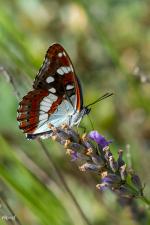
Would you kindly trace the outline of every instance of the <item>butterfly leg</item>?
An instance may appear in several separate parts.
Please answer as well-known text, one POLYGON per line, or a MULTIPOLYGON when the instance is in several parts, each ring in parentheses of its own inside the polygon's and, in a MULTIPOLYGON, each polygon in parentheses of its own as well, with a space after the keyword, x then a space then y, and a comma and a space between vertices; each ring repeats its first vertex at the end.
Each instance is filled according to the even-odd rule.
POLYGON ((79 125, 78 127, 82 129, 84 134, 85 133, 86 133, 87 130, 85 126, 79 125))
POLYGON ((78 134, 80 135, 79 128, 82 130, 82 134, 86 133, 87 130, 85 126, 80 125, 79 124, 76 128, 78 134))

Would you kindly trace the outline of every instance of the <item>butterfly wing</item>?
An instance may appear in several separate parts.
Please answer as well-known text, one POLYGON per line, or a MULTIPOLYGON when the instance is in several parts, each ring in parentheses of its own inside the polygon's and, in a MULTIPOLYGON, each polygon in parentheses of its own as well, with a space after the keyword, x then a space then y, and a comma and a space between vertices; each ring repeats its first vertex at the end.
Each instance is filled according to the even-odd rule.
POLYGON ((67 53, 61 45, 57 44, 52 44, 54 45, 50 46, 46 54, 44 62, 37 75, 33 84, 33 90, 28 93, 22 100, 19 104, 17 121, 18 119, 20 126, 24 133, 31 134, 37 134, 44 133, 50 131, 48 124, 51 124, 57 127, 64 123, 69 125, 70 117, 75 111, 80 112, 83 106, 83 103, 81 89, 78 79, 76 75, 71 61, 67 53))

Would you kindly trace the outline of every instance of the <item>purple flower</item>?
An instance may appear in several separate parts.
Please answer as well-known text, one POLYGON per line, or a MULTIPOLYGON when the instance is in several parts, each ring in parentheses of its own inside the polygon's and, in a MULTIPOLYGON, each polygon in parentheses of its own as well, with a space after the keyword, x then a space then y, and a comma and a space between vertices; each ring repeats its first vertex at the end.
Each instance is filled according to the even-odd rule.
POLYGON ((71 155, 72 158, 71 161, 76 161, 78 158, 78 152, 74 151, 73 151, 71 155))
POLYGON ((119 176, 115 174, 108 174, 108 175, 102 178, 101 181, 103 183, 107 183, 108 185, 113 184, 111 185, 115 185, 121 182, 121 180, 119 176))
POLYGON ((114 174, 110 174, 106 175, 107 176, 101 178, 101 183, 97 185, 97 187, 100 191, 104 191, 108 189, 113 190, 117 188, 119 188, 117 187, 121 185, 120 184, 121 180, 119 176, 114 174))
POLYGON ((108 146, 109 146, 110 143, 112 143, 112 141, 108 141, 101 135, 96 131, 91 131, 88 136, 89 136, 89 138, 95 141, 100 147, 104 148, 108 146))
POLYGON ((101 191, 105 191, 109 189, 109 187, 106 183, 104 184, 103 182, 102 184, 98 184, 96 185, 97 189, 101 191))
POLYGON ((91 170, 92 171, 98 171, 99 169, 99 165, 95 165, 94 163, 89 163, 88 162, 84 163, 81 167, 80 165, 80 170, 83 171, 91 170))
POLYGON ((107 177, 102 178, 101 181, 102 183, 106 183, 111 184, 113 183, 113 181, 111 177, 105 176, 107 177))

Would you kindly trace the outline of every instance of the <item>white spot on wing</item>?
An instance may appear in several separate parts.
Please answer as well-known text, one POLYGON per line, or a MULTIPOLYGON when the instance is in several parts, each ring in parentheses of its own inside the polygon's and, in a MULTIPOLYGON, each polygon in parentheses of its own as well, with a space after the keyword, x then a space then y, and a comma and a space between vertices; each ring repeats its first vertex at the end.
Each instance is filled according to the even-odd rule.
POLYGON ((50 76, 46 78, 46 82, 49 83, 53 82, 54 80, 55 79, 51 76, 50 76))
POLYGON ((66 54, 63 50, 63 55, 66 56, 66 54))
POLYGON ((71 71, 70 67, 66 67, 66 68, 69 74, 70 70, 71 71))
POLYGON ((49 94, 47 97, 53 102, 57 100, 57 96, 53 94, 49 94))
POLYGON ((61 67, 58 69, 57 68, 57 73, 59 73, 61 75, 67 74, 68 73, 74 70, 73 69, 71 66, 65 66, 67 67, 63 66, 61 67))
POLYGON ((61 75, 65 74, 64 73, 64 71, 60 68, 62 68, 61 66, 58 70, 57 68, 57 73, 61 75))
POLYGON ((47 111, 51 108, 48 106, 48 107, 44 105, 43 106, 41 101, 40 107, 40 111, 49 112, 47 111))
POLYGON ((43 103, 43 101, 50 104, 53 102, 47 97, 44 97, 42 101, 43 103))
POLYGON ((56 93, 56 89, 54 88, 50 88, 49 91, 53 93, 56 93))
POLYGON ((67 85, 66 88, 66 90, 70 90, 74 88, 74 86, 72 85, 67 85))
POLYGON ((60 51, 58 54, 58 57, 62 57, 63 55, 62 51, 61 53, 60 51))
POLYGON ((68 67, 61 67, 61 68, 64 72, 65 73, 67 74, 68 72, 68 67))
POLYGON ((46 102, 42 100, 40 104, 41 106, 45 106, 48 107, 52 104, 47 102, 46 102))

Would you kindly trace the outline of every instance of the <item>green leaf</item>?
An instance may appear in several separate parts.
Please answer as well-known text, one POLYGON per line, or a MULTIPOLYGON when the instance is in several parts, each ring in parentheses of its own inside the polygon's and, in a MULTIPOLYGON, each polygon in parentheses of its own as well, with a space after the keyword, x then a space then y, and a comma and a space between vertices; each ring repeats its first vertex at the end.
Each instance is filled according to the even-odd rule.
POLYGON ((0 137, 0 143, 1 147, 0 158, 1 163, 0 164, 0 172, 1 176, 6 183, 13 188, 13 190, 17 193, 19 198, 24 202, 24 204, 28 206, 36 216, 39 221, 44 225, 54 224, 57 225, 67 224, 71 224, 69 217, 67 213, 63 207, 61 203, 51 191, 49 190, 33 176, 15 156, 12 149, 10 147, 6 142, 3 137, 0 137))

